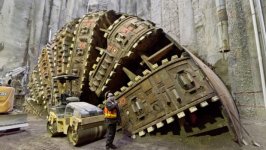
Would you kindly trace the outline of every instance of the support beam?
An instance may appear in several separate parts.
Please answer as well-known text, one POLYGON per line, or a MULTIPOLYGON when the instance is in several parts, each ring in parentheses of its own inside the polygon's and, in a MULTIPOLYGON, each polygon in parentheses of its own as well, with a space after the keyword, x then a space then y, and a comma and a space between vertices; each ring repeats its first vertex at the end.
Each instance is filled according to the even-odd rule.
POLYGON ((135 81, 135 77, 138 75, 136 75, 128 69, 124 67, 123 68, 124 73, 128 76, 128 77, 131 81, 135 81))
POLYGON ((148 61, 153 64, 160 60, 167 54, 172 50, 173 50, 174 46, 174 43, 171 43, 167 45, 163 48, 158 51, 154 54, 148 58, 148 61))

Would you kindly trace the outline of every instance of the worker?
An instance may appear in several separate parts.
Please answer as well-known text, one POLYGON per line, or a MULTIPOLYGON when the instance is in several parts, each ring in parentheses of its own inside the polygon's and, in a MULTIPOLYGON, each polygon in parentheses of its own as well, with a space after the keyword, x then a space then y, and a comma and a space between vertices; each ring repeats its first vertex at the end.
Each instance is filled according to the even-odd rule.
POLYGON ((113 142, 116 132, 116 126, 121 123, 120 111, 119 110, 118 103, 116 102, 114 97, 112 93, 108 93, 107 96, 107 98, 104 110, 105 121, 107 126, 107 132, 106 149, 108 150, 112 149, 116 149, 117 148, 114 144, 113 146, 113 142))

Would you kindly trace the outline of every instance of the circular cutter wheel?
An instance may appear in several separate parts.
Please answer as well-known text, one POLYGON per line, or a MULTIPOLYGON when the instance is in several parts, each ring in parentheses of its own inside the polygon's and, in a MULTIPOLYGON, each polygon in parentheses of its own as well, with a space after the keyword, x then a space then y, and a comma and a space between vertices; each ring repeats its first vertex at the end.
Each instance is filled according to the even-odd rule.
POLYGON ((74 128, 70 127, 68 129, 67 135, 69 142, 75 146, 78 145, 80 140, 79 139, 78 133, 74 130, 72 129, 74 128))
POLYGON ((51 124, 50 122, 47 122, 47 130, 51 137, 55 137, 56 136, 60 134, 57 132, 57 126, 55 122, 51 124))

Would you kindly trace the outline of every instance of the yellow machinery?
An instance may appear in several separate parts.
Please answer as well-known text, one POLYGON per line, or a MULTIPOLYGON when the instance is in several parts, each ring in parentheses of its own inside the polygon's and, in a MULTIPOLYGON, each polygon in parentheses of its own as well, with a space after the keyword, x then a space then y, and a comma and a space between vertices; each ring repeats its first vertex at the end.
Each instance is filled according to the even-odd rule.
POLYGON ((15 89, 11 87, 1 86, 0 87, 0 131, 4 131, 12 129, 19 129, 19 128, 28 126, 27 119, 27 114, 21 112, 13 109, 14 97, 15 89))
POLYGON ((11 87, 9 87, 1 86, 0 89, 0 113, 4 113, 11 112, 13 109, 14 97, 15 89, 11 87))
MULTIPOLYGON (((103 111, 99 108, 91 104, 83 102, 79 102, 79 98, 71 96, 71 92, 72 88, 70 88, 70 92, 67 94, 61 94, 61 103, 54 106, 49 106, 49 111, 47 125, 47 129, 49 133, 50 133, 52 137, 62 134, 67 135, 69 141, 75 146, 86 142, 90 142, 101 138, 105 135, 106 131, 104 124, 104 118, 103 111)), ((58 76, 53 78, 54 81, 58 80, 62 83, 66 83, 68 80, 72 85, 71 81, 79 78, 74 76, 68 75, 58 76)))

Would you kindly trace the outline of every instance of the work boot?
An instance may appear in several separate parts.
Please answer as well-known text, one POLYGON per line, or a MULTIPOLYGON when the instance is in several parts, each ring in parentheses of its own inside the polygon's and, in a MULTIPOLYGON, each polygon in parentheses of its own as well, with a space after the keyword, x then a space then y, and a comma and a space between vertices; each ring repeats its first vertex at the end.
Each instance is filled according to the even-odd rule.
POLYGON ((112 144, 111 146, 110 144, 110 148, 113 149, 117 149, 117 147, 116 146, 112 144))

